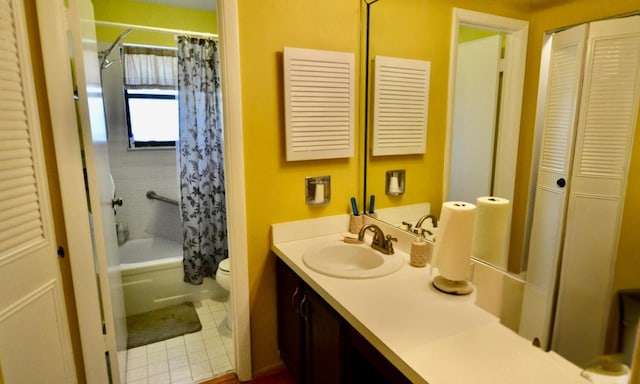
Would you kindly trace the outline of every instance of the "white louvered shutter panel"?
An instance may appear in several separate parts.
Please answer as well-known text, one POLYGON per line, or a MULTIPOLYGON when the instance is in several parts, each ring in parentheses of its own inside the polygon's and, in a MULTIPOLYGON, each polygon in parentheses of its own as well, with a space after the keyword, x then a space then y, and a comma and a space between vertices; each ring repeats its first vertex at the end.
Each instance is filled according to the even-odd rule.
POLYGON ((420 154, 426 152, 426 144, 430 71, 430 62, 380 56, 376 56, 375 61, 373 146, 372 151, 373 156, 386 155, 420 154))
POLYGON ((615 39, 607 38, 595 38, 592 44, 591 60, 592 72, 585 104, 584 122, 578 136, 579 154, 576 161, 575 175, 619 179, 625 177, 633 138, 633 128, 637 115, 638 79, 640 75, 640 34, 625 35, 615 39))
POLYGON ((355 57, 353 53, 326 51, 285 47, 284 52, 285 111, 286 151, 287 161, 353 157, 354 153, 355 104, 354 100, 355 78, 355 57))
POLYGON ((543 140, 541 150, 540 169, 547 172, 552 172, 566 177, 569 171, 573 154, 572 148, 576 114, 576 109, 581 72, 579 68, 583 51, 579 42, 572 41, 571 43, 553 50, 551 58, 551 69, 549 84, 548 97, 546 107, 543 140))
POLYGON ((32 140, 23 90, 22 77, 20 71, 17 47, 11 21, 11 7, 3 0, 1 12, 2 26, 0 30, 0 255, 7 255, 17 248, 44 240, 44 234, 34 159, 32 149, 32 140))

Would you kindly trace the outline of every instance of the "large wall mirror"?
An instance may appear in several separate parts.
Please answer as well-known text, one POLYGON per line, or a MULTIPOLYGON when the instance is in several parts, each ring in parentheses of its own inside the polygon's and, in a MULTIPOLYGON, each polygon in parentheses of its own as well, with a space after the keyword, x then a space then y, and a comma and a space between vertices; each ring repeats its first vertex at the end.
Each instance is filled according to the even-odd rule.
MULTIPOLYGON (((377 55, 429 61, 432 69, 431 76, 429 116, 427 123, 427 148, 425 154, 396 156, 373 156, 370 149, 366 150, 365 202, 369 203, 371 194, 377 199, 378 219, 415 231, 420 218, 430 213, 439 214, 441 202, 455 200, 475 203, 477 198, 483 196, 498 196, 511 201, 514 191, 528 25, 525 21, 450 7, 452 13, 446 12, 447 20, 433 16, 435 12, 443 12, 429 2, 393 1, 380 0, 368 5, 369 21, 369 38, 364 44, 368 46, 369 76, 369 88, 373 87, 374 65, 377 55), (386 177, 388 172, 397 169, 405 170, 405 192, 397 195, 387 194, 386 177), (433 30, 431 23, 440 24, 438 38, 429 38, 433 30), (398 24, 396 20, 403 20, 391 35, 386 26, 398 24)), ((520 274, 525 268, 521 253, 495 267, 520 274)), ((369 113, 373 105, 370 95, 369 106, 369 113)), ((370 112, 367 121, 375 119, 370 112)), ((367 145, 371 145, 371 129, 367 145)), ((433 223, 427 219, 425 228, 433 223)))
MULTIPOLYGON (((582 367, 589 363, 582 351, 597 345, 598 354, 613 353, 624 346, 627 355, 633 350, 628 341, 621 341, 630 329, 635 332, 635 319, 630 327, 623 325, 622 295, 640 289, 640 248, 633 242, 634 230, 640 221, 640 207, 630 196, 639 194, 640 163, 633 153, 625 173, 619 213, 602 229, 608 233, 614 221, 619 228, 611 231, 610 261, 600 263, 600 272, 593 269, 597 262, 570 263, 570 257, 544 259, 541 264, 528 260, 530 229, 536 225, 533 213, 544 118, 543 108, 545 104, 548 68, 551 64, 550 44, 557 32, 568 27, 639 11, 625 8, 604 15, 602 7, 572 18, 564 24, 557 25, 545 18, 545 9, 557 7, 546 2, 531 1, 520 7, 513 2, 474 1, 462 2, 399 0, 363 0, 362 8, 367 21, 363 60, 367 100, 365 149, 364 203, 369 204, 373 194, 378 219, 406 230, 415 230, 416 221, 430 213, 439 216, 442 202, 452 200, 474 201, 478 196, 493 195, 511 200, 512 216, 517 222, 510 227, 512 244, 507 263, 492 266, 524 285, 525 292, 517 310, 526 321, 519 322, 524 338, 541 340, 543 349, 552 349, 582 367), (373 156, 371 152, 375 59, 382 56, 428 61, 431 67, 426 150, 424 154, 373 156), (491 50, 489 61, 498 62, 498 72, 493 65, 491 74, 470 75, 483 94, 473 94, 467 89, 467 101, 458 93, 467 73, 461 70, 463 63, 479 70, 481 58, 468 59, 477 50, 491 50), (593 293, 597 299, 580 308, 566 299, 572 281, 593 293), (403 193, 387 193, 388 171, 404 170, 403 193), (594 337, 580 338, 570 329, 581 329, 586 323, 595 328, 594 337), (464 131, 466 119, 477 135, 482 122, 486 123, 483 136, 473 136, 464 131), (468 104, 470 100, 484 115, 477 115, 468 104), (456 9, 459 3, 462 8, 471 7, 474 11, 456 9), (599 318, 592 322, 584 319, 599 318), (589 285, 589 280, 599 283, 589 285)), ((542 239, 560 235, 585 222, 583 217, 570 225, 568 220, 562 227, 540 226, 542 239)), ((580 6, 574 0, 566 0, 567 10, 580 6)), ((637 131, 634 149, 640 147, 637 131)), ((426 219, 424 227, 431 227, 431 221, 426 219)), ((595 253, 596 260, 605 258, 595 253)))

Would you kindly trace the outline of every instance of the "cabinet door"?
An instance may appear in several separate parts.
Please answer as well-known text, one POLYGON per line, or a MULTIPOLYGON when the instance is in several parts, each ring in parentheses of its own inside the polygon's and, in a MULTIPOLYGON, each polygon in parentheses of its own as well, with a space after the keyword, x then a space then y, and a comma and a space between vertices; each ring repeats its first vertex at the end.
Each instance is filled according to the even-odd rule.
POLYGON ((350 326, 347 326, 345 332, 345 358, 346 364, 345 375, 347 383, 388 384, 409 384, 412 382, 404 376, 401 372, 374 347, 356 330, 350 326))
POLYGON ((308 288, 305 293, 305 300, 302 308, 305 325, 307 346, 306 351, 306 382, 314 384, 332 384, 344 382, 343 377, 344 354, 343 350, 342 323, 341 318, 337 312, 316 293, 308 288))
POLYGON ((301 281, 298 277, 281 259, 277 258, 276 263, 277 293, 278 321, 278 343, 282 360, 295 378, 297 382, 301 382, 303 377, 303 334, 301 324, 301 318, 299 314, 299 308, 304 294, 301 281))

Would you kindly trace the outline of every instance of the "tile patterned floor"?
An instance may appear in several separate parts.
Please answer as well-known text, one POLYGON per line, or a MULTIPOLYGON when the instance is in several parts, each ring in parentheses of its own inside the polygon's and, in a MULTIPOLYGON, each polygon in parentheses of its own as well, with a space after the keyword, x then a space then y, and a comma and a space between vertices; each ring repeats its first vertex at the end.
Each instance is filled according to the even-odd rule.
POLYGON ((234 355, 234 348, 231 332, 225 325, 225 320, 230 305, 227 299, 223 302, 209 299, 194 303, 202 326, 202 331, 128 350, 126 384, 175 384, 192 383, 220 376, 233 371, 234 355))

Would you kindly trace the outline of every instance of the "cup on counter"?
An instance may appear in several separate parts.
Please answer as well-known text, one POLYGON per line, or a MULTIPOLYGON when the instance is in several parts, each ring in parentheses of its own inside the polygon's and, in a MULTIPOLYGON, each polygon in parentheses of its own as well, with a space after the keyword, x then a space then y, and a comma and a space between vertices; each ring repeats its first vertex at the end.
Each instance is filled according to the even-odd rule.
POLYGON ((364 223, 364 216, 362 215, 353 215, 353 213, 350 217, 349 228, 349 232, 353 233, 354 234, 358 234, 361 228, 363 227, 364 223))

